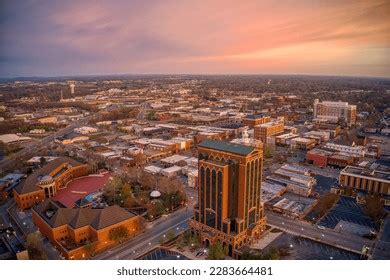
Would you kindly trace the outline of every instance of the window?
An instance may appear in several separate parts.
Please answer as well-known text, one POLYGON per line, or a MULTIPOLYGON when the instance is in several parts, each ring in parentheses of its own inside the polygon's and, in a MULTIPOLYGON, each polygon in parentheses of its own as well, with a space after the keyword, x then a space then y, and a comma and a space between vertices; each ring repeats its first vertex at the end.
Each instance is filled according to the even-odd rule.
POLYGON ((216 217, 215 213, 210 210, 206 210, 206 224, 210 227, 215 228, 216 218, 216 217))
POLYGON ((203 218, 204 210, 204 198, 205 180, 205 168, 203 167, 201 167, 200 172, 200 187, 199 185, 200 190, 199 207, 199 220, 200 222, 204 222, 203 218))
POLYGON ((205 188, 206 196, 206 208, 210 208, 210 169, 208 168, 206 168, 206 184, 205 188))
POLYGON ((220 230, 221 230, 222 216, 222 179, 223 179, 221 170, 218 173, 218 180, 217 184, 218 186, 217 195, 218 199, 217 212, 217 229, 220 230))
POLYGON ((217 186, 216 181, 216 172, 214 169, 212 172, 211 192, 212 206, 211 208, 214 210, 216 210, 216 193, 217 189, 216 191, 217 186))

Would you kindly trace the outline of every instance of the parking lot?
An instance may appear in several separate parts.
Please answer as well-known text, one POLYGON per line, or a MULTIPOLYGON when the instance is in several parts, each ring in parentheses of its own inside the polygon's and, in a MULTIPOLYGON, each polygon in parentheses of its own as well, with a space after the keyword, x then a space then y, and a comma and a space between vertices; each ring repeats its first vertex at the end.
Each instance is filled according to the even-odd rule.
POLYGON ((330 192, 331 187, 337 185, 338 180, 336 178, 321 176, 323 175, 315 175, 315 180, 316 178, 317 183, 314 189, 317 192, 321 194, 325 193, 330 192))
POLYGON ((296 260, 353 260, 361 258, 359 255, 351 252, 340 249, 314 241, 304 238, 285 233, 284 233, 278 237, 264 249, 267 250, 272 248, 276 248, 281 249, 284 253, 281 259, 296 260))
POLYGON ((333 229, 341 219, 348 222, 353 223, 372 228, 375 228, 373 221, 366 215, 362 207, 358 204, 354 198, 349 197, 341 196, 337 204, 330 210, 328 214, 321 219, 317 224, 323 226, 333 229))

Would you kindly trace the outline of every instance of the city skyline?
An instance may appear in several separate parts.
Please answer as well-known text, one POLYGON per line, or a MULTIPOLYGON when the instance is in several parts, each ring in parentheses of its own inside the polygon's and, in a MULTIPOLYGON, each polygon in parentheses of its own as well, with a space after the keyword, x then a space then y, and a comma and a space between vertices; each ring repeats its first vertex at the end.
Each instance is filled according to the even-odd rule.
POLYGON ((303 1, 299 2, 287 1, 282 5, 272 1, 248 1, 239 4, 233 1, 192 2, 188 1, 119 1, 96 1, 93 6, 89 3, 47 1, 2 2, 0 10, 0 77, 41 76, 132 74, 294 74, 390 77, 390 40, 389 35, 390 21, 386 20, 390 5, 387 1, 333 1, 321 2, 303 1))

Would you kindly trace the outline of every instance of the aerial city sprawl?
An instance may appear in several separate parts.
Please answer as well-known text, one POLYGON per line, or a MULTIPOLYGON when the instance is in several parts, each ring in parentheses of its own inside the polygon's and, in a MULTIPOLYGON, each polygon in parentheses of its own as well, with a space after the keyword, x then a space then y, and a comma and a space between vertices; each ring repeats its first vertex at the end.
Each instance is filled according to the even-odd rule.
POLYGON ((186 260, 219 259, 324 259, 329 260, 390 259, 390 219, 387 214, 390 208, 390 79, 309 76, 245 75, 218 76, 184 75, 123 75, 57 78, 1 79, 0 91, 0 259, 140 259, 153 260, 176 259, 186 260))

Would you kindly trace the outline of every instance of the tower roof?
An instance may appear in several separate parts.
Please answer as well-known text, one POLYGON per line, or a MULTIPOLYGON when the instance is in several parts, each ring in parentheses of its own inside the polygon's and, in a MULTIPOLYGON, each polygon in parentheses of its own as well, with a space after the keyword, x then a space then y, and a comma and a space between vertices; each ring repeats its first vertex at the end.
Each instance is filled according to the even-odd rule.
POLYGON ((253 147, 248 146, 239 144, 236 144, 224 141, 210 140, 209 139, 202 141, 198 146, 198 147, 217 150, 227 152, 244 156, 248 155, 256 149, 253 147))

